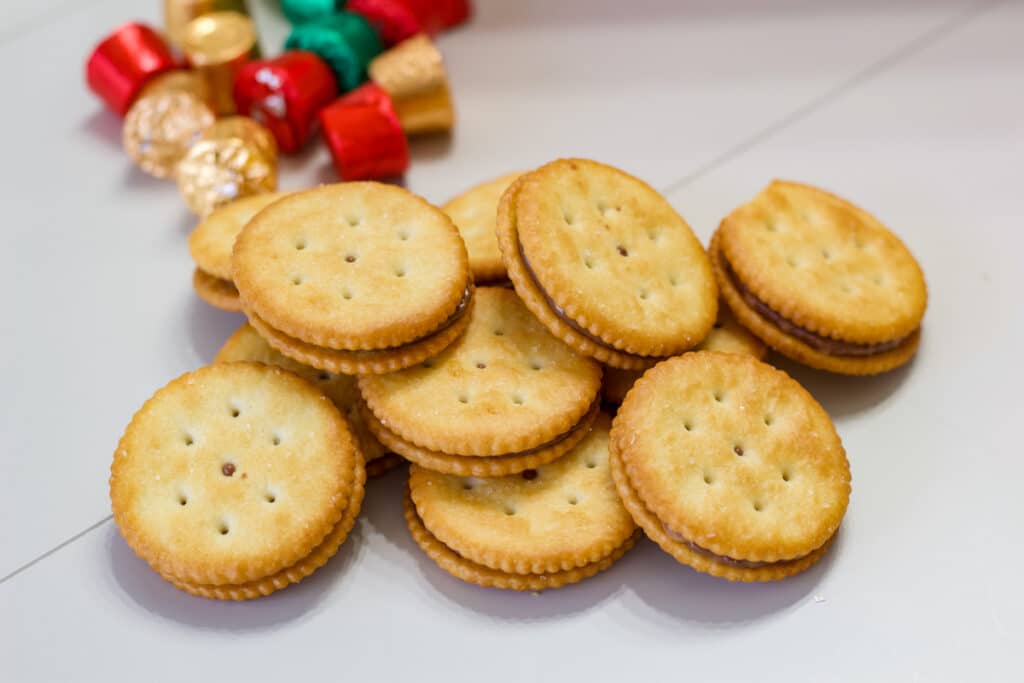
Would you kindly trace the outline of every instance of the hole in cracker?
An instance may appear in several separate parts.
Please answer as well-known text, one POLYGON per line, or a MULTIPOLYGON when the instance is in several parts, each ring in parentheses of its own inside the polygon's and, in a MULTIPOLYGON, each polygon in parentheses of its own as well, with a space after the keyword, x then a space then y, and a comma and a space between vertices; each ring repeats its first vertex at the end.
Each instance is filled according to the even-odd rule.
POLYGON ((347 300, 351 300, 354 296, 352 291, 351 290, 346 288, 342 290, 342 295, 343 299, 347 300))
POLYGON ((277 434, 274 434, 272 437, 271 442, 272 440, 272 445, 276 446, 280 445, 281 441, 281 437, 277 434))
POLYGON ((593 469, 597 467, 597 462, 593 460, 588 460, 585 462, 585 466, 589 469, 593 469))
POLYGON ((474 486, 473 482, 469 480, 463 480, 462 485, 463 490, 471 490, 475 487, 474 486))
POLYGON ((410 237, 410 233, 406 230, 400 230, 397 234, 399 240, 403 241, 407 241, 410 237))
POLYGON ((222 465, 221 471, 224 476, 231 477, 235 473, 236 469, 235 464, 228 462, 222 465))
POLYGON ((240 415, 240 409, 236 406, 231 406, 231 408, 230 413, 233 418, 238 418, 240 415))
POLYGON ((187 446, 192 446, 194 443, 194 438, 189 434, 185 434, 184 439, 184 444, 187 446))
POLYGON ((754 501, 753 504, 753 509, 758 512, 762 511, 764 506, 763 505, 761 501, 754 501))
POLYGON ((716 391, 713 396, 715 401, 719 403, 723 402, 724 394, 720 391, 716 391))
POLYGON ((742 457, 744 454, 744 450, 741 445, 738 444, 734 446, 733 450, 736 455, 742 457))
POLYGON ((276 496, 272 491, 267 491, 264 495, 264 499, 269 503, 274 503, 276 500, 276 496))
POLYGON ((660 235, 660 231, 653 229, 647 230, 648 239, 653 242, 657 241, 660 235))
POLYGON ((531 481, 537 478, 539 472, 535 469, 526 469, 521 474, 522 478, 527 481, 531 481))
POLYGON ((229 532, 229 525, 225 522, 221 522, 218 526, 218 530, 221 535, 227 535, 229 532))
POLYGON ((569 504, 574 506, 578 504, 578 500, 577 496, 573 495, 566 500, 569 504))
POLYGON ((711 474, 707 472, 706 471, 703 475, 703 480, 706 485, 708 485, 712 484, 714 480, 711 474))
POLYGON ((782 478, 784 482, 789 482, 791 479, 791 474, 789 470, 783 470, 782 473, 782 478))
POLYGON ((597 200, 595 205, 598 212, 604 214, 609 208, 607 203, 602 200, 597 200))
POLYGON ((668 279, 670 285, 674 287, 674 286, 678 286, 678 279, 676 275, 670 275, 668 279))
POLYGON ((619 244, 616 248, 618 252, 621 256, 625 257, 629 255, 628 249, 623 245, 619 244))
POLYGON ((830 251, 826 249, 822 249, 821 254, 822 252, 822 257, 827 261, 831 260, 831 255, 830 251))
POLYGON ((475 363, 477 369, 484 369, 488 366, 485 362, 479 361, 475 363))
POLYGON ((500 329, 495 329, 492 333, 496 336, 504 336, 504 331, 500 329))
POLYGON ((531 361, 530 364, 530 368, 535 371, 539 371, 543 369, 543 365, 540 362, 536 361, 531 361))
POLYGON ((688 432, 692 431, 692 423, 688 421, 685 421, 683 427, 684 425, 684 429, 688 432))
POLYGON ((354 216, 347 216, 346 220, 349 226, 354 227, 360 225, 361 221, 360 217, 354 216))
POLYGON ((507 505, 504 507, 504 511, 507 516, 510 516, 515 515, 516 511, 514 507, 507 505))
POLYGON ((188 501, 187 496, 183 493, 179 493, 177 497, 177 500, 180 506, 186 506, 188 501))
POLYGON ((773 416, 769 414, 770 415, 765 415, 763 421, 766 426, 770 426, 773 422, 773 416))
POLYGON ((300 238, 300 239, 296 241, 295 245, 295 249, 300 251, 305 249, 307 245, 306 241, 305 240, 300 238))
POLYGON ((589 256, 585 256, 587 257, 584 257, 584 265, 589 269, 593 269, 594 267, 594 263, 593 259, 589 256))
POLYGON ((640 289, 638 293, 639 298, 642 300, 647 300, 649 297, 649 291, 646 289, 640 289))
POLYGON ((880 275, 877 275, 873 276, 872 281, 875 285, 882 285, 883 283, 883 279, 880 275))
POLYGON ((459 395, 458 399, 460 403, 467 404, 469 403, 469 398, 467 395, 463 394, 459 395))
POLYGON ((512 398, 512 402, 516 405, 523 405, 525 401, 524 397, 518 394, 514 394, 511 398, 512 398))
POLYGON ((770 220, 765 222, 765 227, 767 231, 772 233, 777 232, 777 228, 774 222, 770 220))
POLYGON ((794 257, 790 256, 791 257, 787 257, 787 264, 791 267, 796 267, 798 264, 797 260, 794 257))
POLYGON ((574 223, 574 218, 572 214, 567 209, 563 209, 563 219, 566 224, 571 225, 574 223))
POLYGON ((357 261, 358 257, 355 253, 350 252, 345 255, 345 262, 349 263, 353 263, 357 261))
POLYGON ((395 269, 395 276, 401 278, 405 277, 406 273, 406 271, 404 267, 400 267, 395 269))
POLYGON ((296 275, 297 276, 293 276, 291 281, 293 285, 301 285, 304 279, 300 276, 296 275))

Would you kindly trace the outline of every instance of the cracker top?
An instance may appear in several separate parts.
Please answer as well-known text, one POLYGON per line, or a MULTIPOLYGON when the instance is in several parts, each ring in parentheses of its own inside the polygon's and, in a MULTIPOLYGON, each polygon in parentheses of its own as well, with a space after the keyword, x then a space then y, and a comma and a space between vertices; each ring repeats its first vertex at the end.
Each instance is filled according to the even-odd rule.
POLYGON ((495 232, 495 227, 497 207, 501 196, 520 174, 511 173, 478 185, 452 199, 442 207, 456 225, 466 244, 471 269, 477 282, 499 281, 505 277, 505 268, 501 257, 495 232))
POLYGON ((776 180, 749 202, 736 209, 722 223, 719 234, 722 251, 738 279, 757 298, 795 324, 820 335, 857 343, 877 343, 905 337, 919 327, 927 304, 926 283, 918 263, 899 238, 868 213, 841 198, 810 186, 776 180))
POLYGON ((400 346, 433 332, 453 314, 465 294, 470 277, 466 249, 453 223, 443 212, 402 188, 369 181, 330 185, 290 195, 261 212, 239 235, 233 252, 233 275, 245 306, 281 332, 313 344, 335 349, 364 350, 400 346))
POLYGON ((255 363, 226 363, 207 366, 178 378, 154 394, 134 416, 118 446, 111 469, 110 490, 115 520, 130 545, 161 573, 189 582, 219 585, 260 579, 296 563, 322 541, 343 514, 351 495, 358 454, 344 420, 328 399, 308 383, 283 369, 255 363))
POLYGON ((809 393, 787 375, 749 356, 702 351, 671 359, 648 371, 631 389, 617 415, 611 435, 630 479, 646 506, 670 529, 711 552, 740 560, 777 561, 801 557, 822 545, 837 530, 847 506, 850 490, 850 472, 844 449, 828 415, 809 393))
POLYGON ((550 300, 576 323, 614 347, 635 354, 666 357, 699 343, 714 323, 717 307, 717 290, 707 256, 689 226, 659 193, 642 181, 612 167, 582 159, 556 160, 524 176, 518 186, 515 209, 519 242, 525 261, 550 300))
POLYGON ((246 224, 262 209, 284 196, 284 193, 265 193, 240 198, 220 207, 199 223, 189 236, 189 250, 194 261, 200 269, 219 278, 232 280, 231 265, 232 249, 236 238, 246 224))
POLYGON ((410 474, 411 496, 426 528, 447 546, 471 561, 508 572, 537 573, 569 569, 599 560, 623 544, 635 529, 633 521, 621 503, 612 480, 608 462, 608 440, 609 418, 602 414, 587 437, 569 453, 554 462, 524 473, 496 478, 480 479, 441 474, 413 465, 410 474))
POLYGON ((313 384, 329 398, 348 421, 366 462, 384 455, 387 451, 372 435, 363 422, 358 406, 359 394, 355 376, 331 373, 302 364, 283 355, 271 347, 250 324, 244 323, 228 338, 213 360, 217 363, 243 361, 252 361, 280 367, 294 373, 313 384))
POLYGON ((599 392, 601 369, 594 361, 578 355, 554 337, 531 315, 513 291, 501 288, 479 288, 468 331, 440 355, 418 366, 386 375, 359 377, 360 389, 370 409, 388 429, 417 446, 453 455, 492 456, 527 450, 546 443, 570 430, 587 412, 599 392))

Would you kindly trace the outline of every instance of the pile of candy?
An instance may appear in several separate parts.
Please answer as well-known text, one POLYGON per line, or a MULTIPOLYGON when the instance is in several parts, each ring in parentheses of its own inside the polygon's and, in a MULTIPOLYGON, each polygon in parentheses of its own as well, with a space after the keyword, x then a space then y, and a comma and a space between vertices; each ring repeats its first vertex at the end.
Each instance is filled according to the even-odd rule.
POLYGON ((158 178, 175 178, 188 207, 201 216, 234 199, 277 189, 277 154, 298 152, 320 129, 342 180, 384 179, 400 176, 410 164, 407 136, 450 131, 454 118, 445 64, 429 36, 468 20, 471 10, 468 0, 281 0, 282 10, 293 26, 282 55, 261 59, 255 27, 246 11, 245 0, 165 0, 165 35, 137 21, 120 26, 96 46, 85 65, 88 85, 123 122, 123 144, 130 157, 146 172, 158 178))

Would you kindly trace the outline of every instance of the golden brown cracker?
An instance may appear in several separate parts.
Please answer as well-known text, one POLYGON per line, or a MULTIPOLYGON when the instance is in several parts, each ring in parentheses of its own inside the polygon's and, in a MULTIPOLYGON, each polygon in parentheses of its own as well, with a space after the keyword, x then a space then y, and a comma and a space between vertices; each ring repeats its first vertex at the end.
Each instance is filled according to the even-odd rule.
POLYGON ((361 457, 346 423, 329 399, 301 378, 283 369, 256 363, 220 363, 185 374, 156 392, 133 417, 118 445, 111 469, 110 490, 114 519, 130 547, 160 573, 186 583, 217 585, 245 583, 269 577, 309 555, 335 527, 353 498, 355 464, 361 457))
POLYGON ((495 223, 497 207, 502 194, 520 174, 510 173, 477 185, 452 199, 442 206, 457 227, 466 244, 470 266, 476 283, 496 282, 505 279, 506 273, 495 235, 495 223))
POLYGON ((188 244, 190 253, 198 268, 218 278, 232 281, 231 258, 234 241, 245 225, 262 209, 286 195, 282 193, 265 193, 240 198, 218 208, 199 223, 189 236, 188 244))
POLYGON ((241 303, 237 290, 231 281, 216 277, 198 268, 193 272, 193 287, 201 299, 212 306, 231 312, 238 312, 242 310, 241 303))
POLYGON ((673 532, 716 555, 749 562, 777 562, 804 557, 823 545, 836 531, 844 515, 850 495, 850 471, 843 446, 828 415, 802 387, 783 372, 745 355, 700 351, 668 360, 644 374, 630 391, 616 416, 611 436, 631 484, 648 509, 673 532))
POLYGON ((596 362, 578 355, 551 334, 531 315, 512 290, 485 286, 477 291, 474 311, 466 333, 437 356, 406 370, 382 375, 364 376, 359 379, 360 391, 374 415, 393 433, 420 448, 460 456, 495 456, 532 449, 570 430, 590 409, 599 391, 601 371, 596 362))
POLYGON ((311 345, 346 351, 393 349, 434 334, 454 314, 462 302, 471 278, 465 246, 452 222, 442 211, 402 188, 371 182, 355 182, 330 185, 291 194, 263 210, 242 230, 235 243, 231 270, 245 307, 276 330, 311 345))

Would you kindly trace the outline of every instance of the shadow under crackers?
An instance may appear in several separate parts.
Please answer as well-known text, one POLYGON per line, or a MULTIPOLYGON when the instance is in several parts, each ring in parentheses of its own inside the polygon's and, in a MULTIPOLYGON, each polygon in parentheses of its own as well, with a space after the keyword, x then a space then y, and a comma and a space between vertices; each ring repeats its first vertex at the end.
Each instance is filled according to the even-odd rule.
MULTIPOLYGON (((631 554, 624 582, 643 604, 643 611, 653 610, 675 620, 725 628, 755 621, 814 600, 814 590, 842 551, 843 533, 839 532, 831 547, 821 560, 801 574, 779 581, 764 583, 739 583, 703 574, 679 563, 650 540, 644 539, 631 554)), ((632 610, 640 609, 634 604, 630 604, 632 610)))
POLYGON ((387 539, 392 546, 416 561, 420 577, 426 580, 426 588, 432 597, 502 621, 515 622, 541 621, 561 618, 595 608, 603 601, 623 589, 623 580, 628 574, 616 571, 632 551, 609 569, 579 583, 538 593, 522 592, 483 587, 461 581, 438 567, 414 542, 406 526, 403 514, 402 499, 407 478, 407 468, 402 466, 369 483, 366 503, 361 514, 361 522, 387 539))
POLYGON ((888 372, 872 376, 846 376, 813 369, 799 364, 777 354, 770 354, 766 361, 784 371, 808 390, 833 418, 852 416, 870 411, 882 405, 894 394, 913 372, 914 358, 907 364, 888 372))
POLYGON ((246 321, 244 315, 218 309, 206 303, 193 293, 189 300, 185 314, 185 324, 189 332, 189 341, 193 353, 203 365, 212 363, 216 354, 230 335, 246 321))
POLYGON ((107 543, 114 579, 125 596, 147 611, 162 618, 200 629, 234 631, 250 631, 269 630, 302 617, 321 608, 333 587, 362 551, 364 544, 358 527, 354 529, 336 554, 327 564, 299 583, 258 599, 239 602, 214 600, 193 596, 179 590, 164 580, 128 547, 113 524, 107 530, 107 543))
POLYGON ((122 122, 115 114, 104 109, 95 109, 87 118, 83 119, 80 128, 87 133, 91 138, 100 139, 111 146, 121 150, 122 122))

